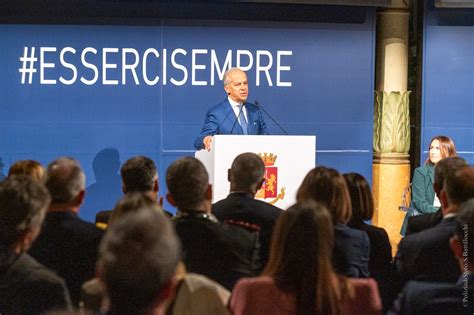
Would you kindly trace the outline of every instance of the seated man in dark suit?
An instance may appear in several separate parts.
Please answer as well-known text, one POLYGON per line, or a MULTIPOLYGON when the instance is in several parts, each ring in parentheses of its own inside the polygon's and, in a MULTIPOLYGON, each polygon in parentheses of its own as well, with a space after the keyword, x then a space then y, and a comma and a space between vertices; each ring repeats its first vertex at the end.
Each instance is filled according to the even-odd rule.
POLYGON ((450 240, 450 247, 457 261, 462 274, 456 283, 452 284, 448 283, 437 283, 413 281, 408 282, 389 314, 468 314, 470 315, 474 313, 474 261, 468 258, 470 253, 474 253, 474 199, 470 199, 468 202, 464 203, 455 221, 455 234, 450 240))
POLYGON ((98 270, 100 278, 107 288, 110 301, 110 308, 108 314, 166 314, 166 309, 173 299, 176 286, 175 273, 180 257, 180 250, 179 241, 175 233, 171 221, 155 206, 144 206, 117 219, 109 228, 100 247, 100 256, 98 262, 98 270))
POLYGON ((46 186, 50 193, 52 198, 40 235, 29 251, 30 255, 49 268, 54 270, 65 279, 74 305, 78 307, 80 296, 80 290, 82 283, 94 277, 99 244, 102 237, 103 231, 95 227, 95 225, 82 220, 77 216, 85 196, 85 176, 78 162, 70 158, 60 158, 49 165, 46 172, 46 186))
POLYGON ((183 248, 184 260, 187 271, 204 275, 218 282, 228 289, 231 290, 237 280, 243 277, 255 276, 259 268, 259 246, 258 233, 251 233, 239 227, 220 223, 211 212, 212 190, 207 172, 203 164, 195 158, 187 157, 177 160, 168 168, 166 178, 168 189, 167 200, 173 205, 177 207, 178 213, 174 220, 177 233, 181 240, 183 248))
MULTIPOLYGON (((463 158, 457 157, 449 157, 441 160, 436 164, 434 172, 434 178, 433 187, 435 192, 437 196, 440 196, 444 181, 447 173, 452 173, 461 167, 467 166, 466 162, 463 158)), ((433 213, 425 214, 409 217, 406 231, 406 235, 413 234, 432 227, 436 225, 441 222, 443 217, 441 207, 439 210, 433 213)))
POLYGON ((64 281, 53 272, 42 265, 26 253, 26 251, 38 235, 43 222, 45 213, 50 201, 49 193, 43 184, 25 176, 12 176, 0 184, 0 308, 0 314, 38 314, 54 309, 67 309, 71 307, 69 294, 64 281))
POLYGON ((474 197, 474 168, 465 166, 453 174, 448 173, 446 177, 440 197, 442 206, 443 216, 442 222, 431 228, 415 234, 406 237, 400 242, 395 262, 397 267, 398 274, 403 283, 409 280, 419 280, 439 282, 456 282, 460 274, 457 261, 452 254, 449 244, 449 239, 453 236, 455 229, 455 218, 460 208, 461 204, 474 197))
POLYGON ((255 195, 262 185, 264 181, 265 171, 265 166, 262 160, 257 154, 251 153, 243 153, 236 157, 228 173, 228 179, 230 182, 230 193, 227 198, 215 203, 212 207, 212 212, 221 222, 225 222, 229 220, 253 224, 260 228, 261 255, 263 267, 268 259, 271 235, 276 221, 282 210, 272 205, 262 201, 254 199, 255 195))

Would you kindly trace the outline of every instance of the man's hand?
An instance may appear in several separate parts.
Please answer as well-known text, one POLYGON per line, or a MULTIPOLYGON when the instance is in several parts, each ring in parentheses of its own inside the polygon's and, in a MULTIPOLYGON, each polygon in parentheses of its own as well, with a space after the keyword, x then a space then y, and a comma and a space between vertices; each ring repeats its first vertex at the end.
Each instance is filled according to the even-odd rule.
POLYGON ((207 151, 210 151, 211 147, 212 140, 212 136, 206 136, 203 140, 203 142, 204 146, 207 151))

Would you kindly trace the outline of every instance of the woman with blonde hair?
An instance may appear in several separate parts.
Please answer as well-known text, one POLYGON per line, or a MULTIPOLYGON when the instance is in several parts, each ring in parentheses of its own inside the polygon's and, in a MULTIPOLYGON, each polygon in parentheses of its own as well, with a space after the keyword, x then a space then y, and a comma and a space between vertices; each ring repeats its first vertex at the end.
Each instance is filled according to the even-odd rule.
POLYGON ((368 277, 369 273, 368 265, 369 261, 370 243, 367 234, 362 231, 348 227, 347 224, 351 217, 352 213, 351 202, 346 183, 342 175, 334 169, 322 166, 318 166, 309 172, 304 179, 297 193, 297 201, 300 202, 307 200, 311 200, 323 204, 328 210, 331 215, 334 228, 335 240, 334 250, 332 259, 334 267, 337 273, 350 277, 361 278, 368 277))
POLYGON ((283 213, 277 221, 272 239, 269 261, 260 277, 241 279, 234 288, 229 306, 232 313, 236 315, 269 314, 273 315, 296 314, 302 315, 325 314, 379 314, 381 310, 381 303, 376 282, 372 279, 352 279, 336 274, 333 269, 331 261, 334 239, 334 230, 331 216, 323 205, 310 201, 296 204, 283 213))

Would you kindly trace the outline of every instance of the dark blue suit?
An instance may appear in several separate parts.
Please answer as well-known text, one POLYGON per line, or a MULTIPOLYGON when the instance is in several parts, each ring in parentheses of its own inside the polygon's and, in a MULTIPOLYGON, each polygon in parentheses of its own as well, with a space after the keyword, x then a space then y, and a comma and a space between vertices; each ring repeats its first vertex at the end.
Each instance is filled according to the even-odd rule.
MULTIPOLYGON (((224 101, 211 108, 207 113, 205 122, 200 134, 196 139, 194 145, 197 150, 204 149, 203 140, 206 136, 220 134, 229 134, 240 135, 244 134, 239 122, 236 122, 236 116, 227 98, 224 101)), ((265 122, 261 111, 256 105, 246 102, 245 105, 247 111, 248 123, 248 135, 266 135, 268 134, 265 122)))
POLYGON ((449 283, 433 283, 414 281, 410 281, 406 286, 391 310, 386 314, 414 314, 473 314, 474 310, 474 275, 470 274, 471 275, 461 276, 457 283, 453 284, 449 283))

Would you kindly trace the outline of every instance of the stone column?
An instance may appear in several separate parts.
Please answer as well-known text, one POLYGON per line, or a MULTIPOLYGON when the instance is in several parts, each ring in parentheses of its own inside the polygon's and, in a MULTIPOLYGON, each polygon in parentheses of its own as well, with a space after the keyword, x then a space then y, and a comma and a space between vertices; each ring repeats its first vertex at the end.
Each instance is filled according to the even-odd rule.
POLYGON ((408 9, 386 9, 377 13, 377 34, 376 75, 376 88, 374 100, 374 124, 373 147, 374 152, 373 169, 373 191, 375 206, 373 224, 384 228, 388 233, 393 250, 395 253, 401 237, 399 233, 404 217, 404 212, 398 211, 401 204, 403 190, 410 182, 410 164, 408 151, 410 147, 409 96, 407 89, 408 71, 408 52, 409 14, 408 9))

